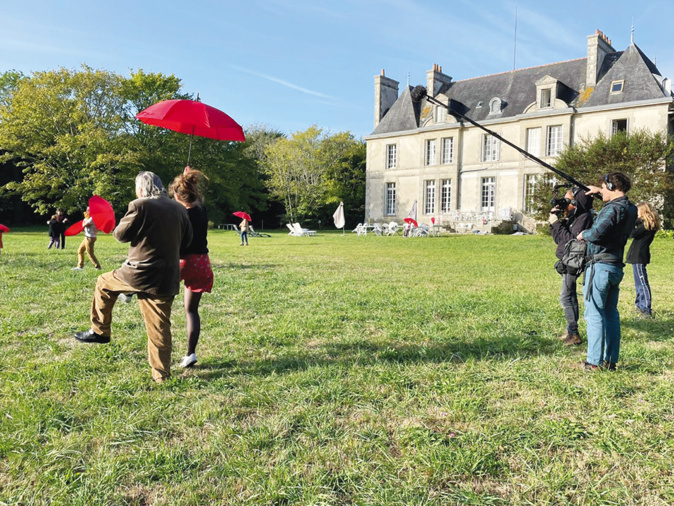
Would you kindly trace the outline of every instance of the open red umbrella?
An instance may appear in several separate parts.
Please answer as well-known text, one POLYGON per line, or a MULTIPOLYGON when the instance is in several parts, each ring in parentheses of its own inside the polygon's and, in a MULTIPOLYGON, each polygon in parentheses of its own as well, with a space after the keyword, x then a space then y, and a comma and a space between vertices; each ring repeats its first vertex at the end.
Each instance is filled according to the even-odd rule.
POLYGON ((82 232, 83 230, 83 220, 80 220, 72 225, 67 229, 65 230, 64 235, 67 236, 74 236, 82 232))
POLYGON ((98 229, 106 234, 112 232, 115 226, 115 218, 114 211, 110 203, 106 200, 99 196, 95 195, 88 200, 90 214, 93 219, 94 223, 98 229))
POLYGON ((167 100, 155 104, 138 113, 135 117, 144 123, 169 129, 173 131, 190 135, 190 143, 188 155, 188 166, 190 160, 192 139, 194 135, 218 140, 245 141, 245 137, 241 126, 229 116, 220 110, 199 101, 198 96, 196 100, 167 100))
POLYGON ((0 233, 6 233, 10 231, 10 229, 6 226, 2 224, 0 224, 0 233))
POLYGON ((242 211, 237 211, 232 214, 236 216, 251 222, 252 221, 250 215, 242 211))
POLYGON ((416 227, 418 227, 418 225, 417 221, 412 218, 408 217, 406 217, 405 219, 404 217, 404 222, 413 224, 416 227))

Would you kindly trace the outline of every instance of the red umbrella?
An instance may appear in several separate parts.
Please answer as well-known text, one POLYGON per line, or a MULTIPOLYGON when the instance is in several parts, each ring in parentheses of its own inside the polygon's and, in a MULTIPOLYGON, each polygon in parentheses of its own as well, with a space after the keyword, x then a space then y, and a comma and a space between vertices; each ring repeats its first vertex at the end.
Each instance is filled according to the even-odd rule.
POLYGON ((218 140, 245 141, 245 137, 241 126, 225 113, 213 107, 200 102, 197 96, 197 100, 168 100, 160 102, 149 107, 137 114, 136 118, 147 124, 158 126, 174 131, 190 135, 190 145, 188 155, 188 166, 191 152, 192 135, 218 140))
POLYGON ((250 215, 242 211, 237 211, 232 214, 236 216, 251 222, 252 221, 250 215))
POLYGON ((64 233, 65 236, 74 236, 82 232, 83 230, 83 220, 80 221, 75 223, 68 228, 64 233))
POLYGON ((95 195, 89 199, 89 208, 90 214, 97 228, 106 234, 112 232, 115 226, 115 218, 114 211, 110 203, 106 200, 99 196, 95 195))
POLYGON ((418 225, 417 221, 412 218, 408 217, 406 217, 405 219, 404 217, 404 222, 413 224, 416 227, 418 227, 418 225))
POLYGON ((0 233, 6 233, 10 231, 10 229, 6 226, 2 224, 0 224, 0 233))

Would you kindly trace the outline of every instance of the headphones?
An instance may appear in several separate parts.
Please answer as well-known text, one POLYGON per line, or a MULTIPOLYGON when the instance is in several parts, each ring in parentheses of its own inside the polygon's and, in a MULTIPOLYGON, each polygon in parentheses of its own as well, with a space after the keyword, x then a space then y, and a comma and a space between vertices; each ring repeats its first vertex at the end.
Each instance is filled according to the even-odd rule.
POLYGON ((609 174, 606 174, 603 179, 604 182, 606 186, 607 190, 612 191, 615 189, 615 185, 609 180, 609 174))
POLYGON ((572 195, 572 199, 569 203, 575 207, 577 207, 577 202, 576 198, 581 191, 581 188, 577 187, 573 187, 571 190, 572 195))

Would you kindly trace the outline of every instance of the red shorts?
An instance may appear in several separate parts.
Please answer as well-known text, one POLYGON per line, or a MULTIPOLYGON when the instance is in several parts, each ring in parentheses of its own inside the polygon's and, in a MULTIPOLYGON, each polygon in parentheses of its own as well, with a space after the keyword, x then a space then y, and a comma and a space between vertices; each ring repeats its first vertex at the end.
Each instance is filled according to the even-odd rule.
POLYGON ((194 292, 211 292, 213 285, 213 274, 208 254, 191 254, 180 260, 180 279, 184 280, 186 288, 194 292))

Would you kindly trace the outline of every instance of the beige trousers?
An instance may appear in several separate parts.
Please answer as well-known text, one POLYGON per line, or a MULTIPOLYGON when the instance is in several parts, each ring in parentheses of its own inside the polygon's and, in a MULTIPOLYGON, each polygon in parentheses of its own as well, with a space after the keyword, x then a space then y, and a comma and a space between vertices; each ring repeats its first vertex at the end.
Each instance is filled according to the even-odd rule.
POLYGON ((91 309, 91 327, 94 332, 103 336, 111 336, 112 309, 120 293, 132 293, 137 294, 140 309, 145 323, 148 340, 148 360, 152 370, 153 379, 160 381, 169 378, 172 347, 171 324, 170 320, 172 304, 174 296, 156 296, 136 289, 115 277, 115 271, 105 273, 98 277, 91 309))
POLYGON ((91 261, 95 267, 100 268, 100 264, 94 253, 94 245, 96 238, 85 237, 79 247, 77 252, 78 258, 78 267, 82 268, 84 265, 84 257, 85 251, 91 261))

